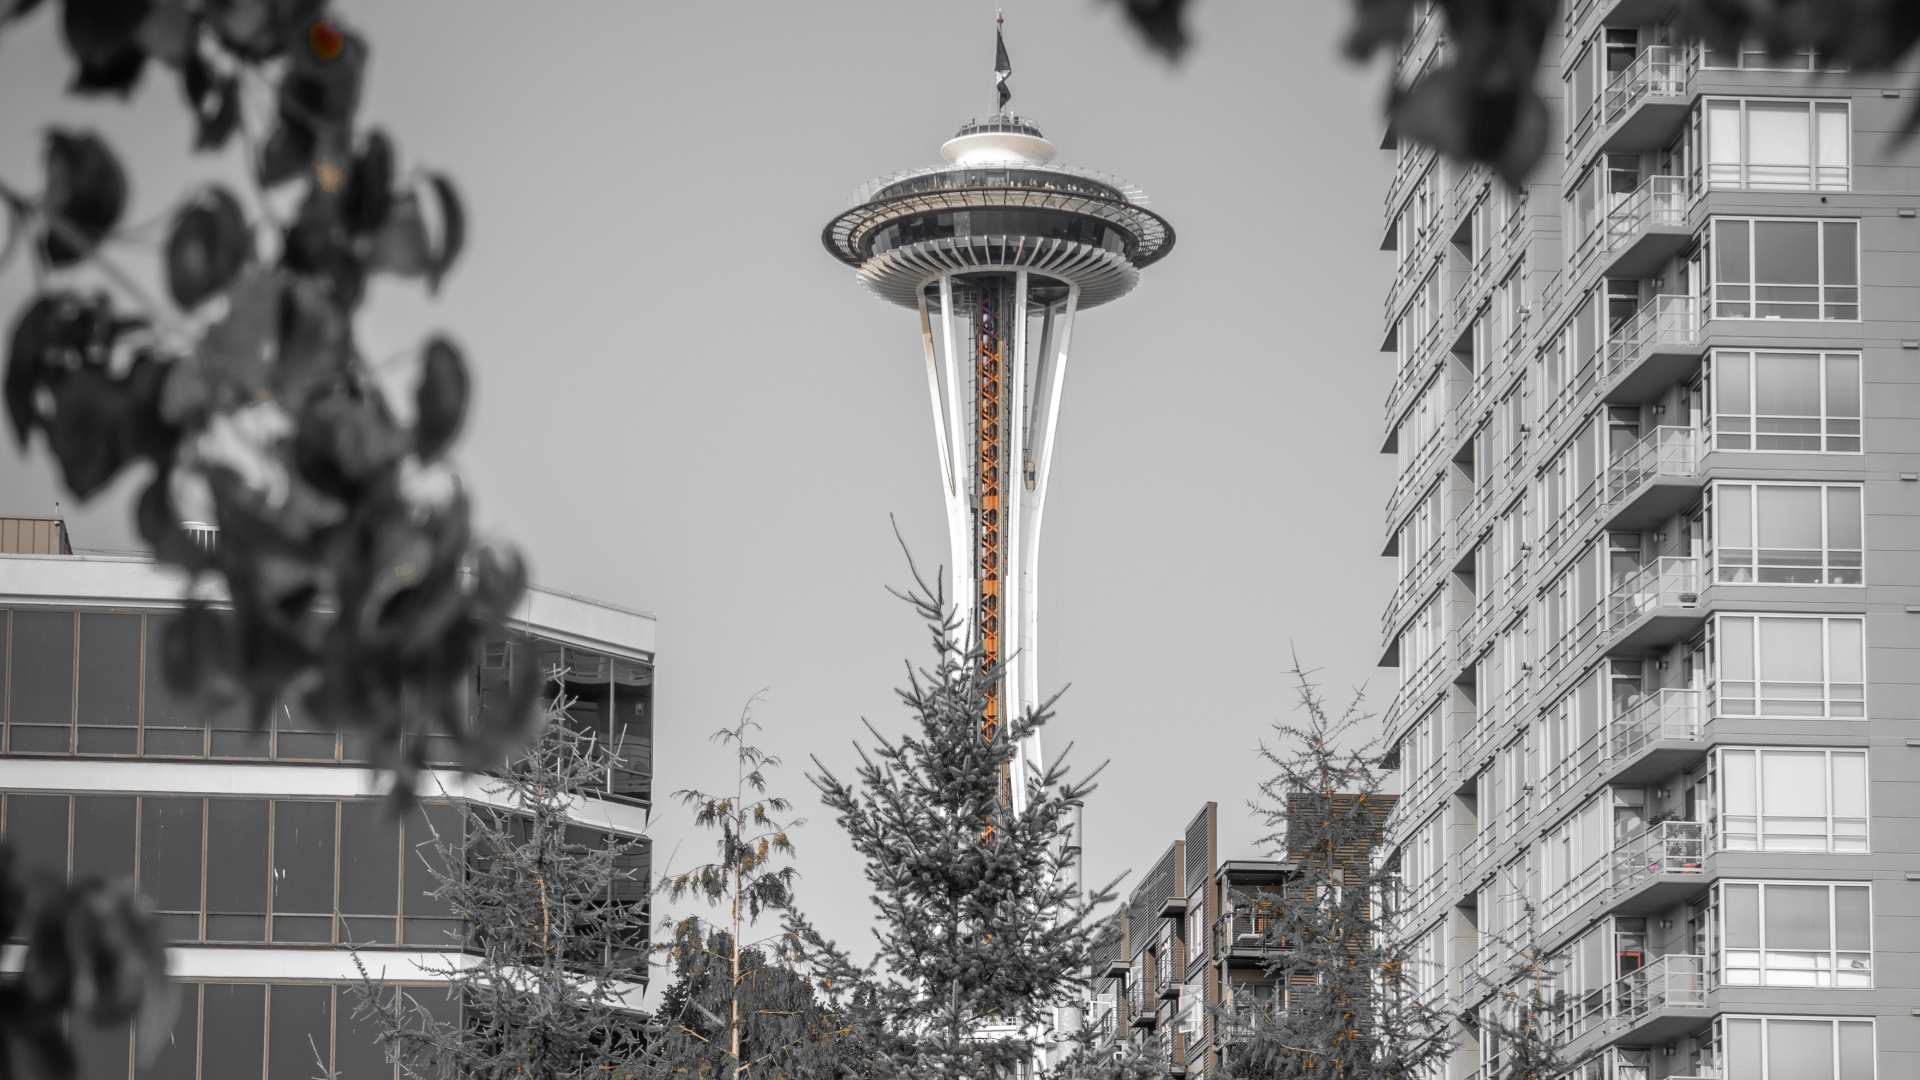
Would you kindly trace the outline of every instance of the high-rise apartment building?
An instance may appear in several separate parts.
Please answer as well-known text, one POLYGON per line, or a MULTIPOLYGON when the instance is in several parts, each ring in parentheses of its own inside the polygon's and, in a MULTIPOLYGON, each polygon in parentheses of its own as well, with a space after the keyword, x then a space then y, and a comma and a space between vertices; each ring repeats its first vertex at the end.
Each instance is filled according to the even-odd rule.
MULTIPOLYGON (((459 835, 458 799, 493 801, 481 780, 436 768, 423 781, 424 801, 396 821, 357 737, 319 727, 282 707, 263 732, 236 715, 213 714, 169 695, 160 666, 161 629, 180 603, 184 579, 144 558, 74 553, 59 519, 0 518, 0 831, 28 868, 68 878, 131 879, 158 910, 181 1003, 170 1037, 137 1071, 130 1032, 88 1032, 76 1040, 86 1080, 304 1080, 330 1072, 341 1080, 396 1080, 369 1026, 353 1021, 356 950, 376 977, 420 986, 415 999, 434 1011, 454 1007, 420 965, 459 964, 464 927, 431 892, 432 835, 459 835)), ((654 617, 548 590, 529 589, 510 634, 489 643, 477 661, 471 701, 477 711, 505 687, 517 650, 530 649, 571 699, 571 721, 621 743, 623 767, 610 770, 602 791, 578 798, 575 816, 583 829, 644 837, 651 804, 654 617)), ((616 889, 616 901, 647 904, 648 866, 616 889)), ((452 753, 428 739, 426 759, 450 766, 452 753)), ((217 531, 202 529, 201 542, 218 543, 217 531)))
MULTIPOLYGON (((1834 71, 1816 54, 1719 53, 1682 42, 1639 0, 1573 1, 1547 47, 1550 153, 1521 190, 1402 144, 1388 196, 1386 247, 1399 263, 1386 304, 1387 350, 1399 364, 1385 420, 1400 466, 1385 525, 1401 573, 1382 628, 1402 685, 1386 716, 1404 786, 1388 835, 1399 852, 1408 933, 1418 942, 1420 988, 1465 1018, 1452 1077, 1492 1075, 1503 1049, 1482 1023, 1515 947, 1529 936, 1558 954, 1570 1006, 1558 1025, 1586 1080, 1901 1078, 1920 1075, 1916 785, 1920 766, 1920 228, 1920 171, 1899 161, 1893 133, 1913 110, 1913 74, 1834 71)), ((1411 80, 1447 47, 1435 14, 1402 52, 1399 79, 1411 80)))

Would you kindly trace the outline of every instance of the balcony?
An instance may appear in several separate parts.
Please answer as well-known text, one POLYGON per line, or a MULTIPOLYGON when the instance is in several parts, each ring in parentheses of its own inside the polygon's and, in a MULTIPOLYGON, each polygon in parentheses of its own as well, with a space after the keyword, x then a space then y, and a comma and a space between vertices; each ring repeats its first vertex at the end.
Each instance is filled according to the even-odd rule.
POLYGON ((1213 925, 1213 941, 1214 955, 1226 961, 1230 967, 1263 967, 1285 949, 1284 942, 1273 939, 1271 935, 1277 920, 1272 912, 1240 910, 1218 918, 1213 925))
POLYGON ((1157 1025, 1158 1019, 1156 1001, 1148 996, 1146 984, 1137 981, 1130 984, 1127 989, 1127 1017, 1131 1027, 1151 1029, 1157 1025))
POLYGON ((1609 529, 1639 531, 1655 527, 1699 499, 1702 483, 1699 473, 1706 442, 1699 428, 1684 426, 1663 426, 1655 428, 1618 456, 1607 466, 1604 501, 1609 529))
POLYGON ((1699 745, 1703 737, 1701 690, 1665 688, 1654 690, 1612 719, 1609 731, 1609 760, 1615 764, 1613 782, 1628 783, 1654 780, 1671 774, 1700 753, 1699 745))
POLYGON ((1683 900, 1686 895, 1700 889, 1707 844, 1705 824, 1700 822, 1668 821, 1650 827, 1616 847, 1613 858, 1611 893, 1614 898, 1624 900, 1630 896, 1633 910, 1654 911, 1683 900))
POLYGON ((1607 652, 1614 654, 1635 654, 1676 641, 1698 627, 1702 616, 1698 609, 1703 579, 1699 557, 1659 557, 1615 584, 1607 599, 1607 652))
POLYGON ((1605 133, 1600 148, 1606 151, 1652 150, 1666 147, 1684 124, 1689 110, 1687 83, 1690 70, 1690 51, 1682 47, 1652 46, 1644 50, 1609 82, 1603 101, 1605 133))
POLYGON ((1155 959, 1155 975, 1154 982, 1159 1000, 1173 1000, 1178 998, 1182 991, 1184 965, 1179 964, 1175 948, 1170 946, 1163 949, 1155 959))
POLYGON ((1651 399, 1688 373, 1699 359, 1701 331, 1698 298, 1684 295, 1658 295, 1608 336, 1605 399, 1611 403, 1629 404, 1651 399))
POLYGON ((1612 1021, 1610 1036, 1617 1039, 1631 1038, 1632 1042, 1657 1042, 1677 1038, 1699 1025, 1707 1010, 1707 957, 1695 954, 1669 954, 1616 980, 1610 990, 1612 1021))
POLYGON ((1608 210, 1604 227, 1603 275, 1607 277, 1647 278, 1656 276, 1663 265, 1693 239, 1687 222, 1690 199, 1687 178, 1679 176, 1651 176, 1632 194, 1608 210))

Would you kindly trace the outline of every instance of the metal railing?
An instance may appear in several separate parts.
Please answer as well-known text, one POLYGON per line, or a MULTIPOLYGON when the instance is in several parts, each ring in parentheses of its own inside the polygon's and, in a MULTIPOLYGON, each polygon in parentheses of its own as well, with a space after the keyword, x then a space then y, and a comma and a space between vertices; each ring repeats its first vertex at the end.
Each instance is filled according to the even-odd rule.
POLYGON ((1683 47, 1667 46, 1651 46, 1641 51, 1629 65, 1610 80, 1604 99, 1605 124, 1612 125, 1624 117, 1635 105, 1648 96, 1675 96, 1684 94, 1689 70, 1689 50, 1683 47))
POLYGON ((1654 1013, 1664 1010, 1699 1010, 1705 1008, 1707 992, 1707 957, 1696 954, 1669 954, 1614 981, 1610 994, 1616 1030, 1629 1027, 1654 1013))
POLYGON ((1649 479, 1660 475, 1684 477, 1695 475, 1700 465, 1704 446, 1703 434, 1699 428, 1688 426, 1661 426, 1654 429, 1613 460, 1607 467, 1605 501, 1609 506, 1618 503, 1649 479))
POLYGON ((1610 334, 1608 339, 1606 378, 1613 379, 1638 363, 1653 346, 1660 345, 1693 345, 1698 343, 1701 331, 1698 300, 1695 296, 1662 294, 1641 307, 1632 318, 1610 334))
POLYGON ((1609 251, 1626 246, 1644 229, 1651 227, 1685 226, 1690 198, 1689 186, 1685 177, 1666 175, 1649 176, 1633 194, 1609 210, 1606 219, 1606 246, 1609 251))
POLYGON ((1274 912, 1240 909, 1217 918, 1212 926, 1213 956, 1226 957, 1234 952, 1241 955, 1262 954, 1284 948, 1286 943, 1272 938, 1270 933, 1276 922, 1274 912))
POLYGON ((1135 980, 1130 982, 1127 988, 1127 1018, 1130 1026, 1151 1026, 1157 1022, 1157 1003, 1148 994, 1148 988, 1144 980, 1135 980))
POLYGON ((1697 875, 1701 873, 1706 852, 1706 825, 1700 822, 1668 821, 1652 826, 1617 846, 1614 853, 1612 889, 1615 894, 1623 893, 1661 877, 1671 875, 1697 875))
POLYGON ((1684 607, 1697 605, 1702 584, 1701 559, 1689 556, 1669 556, 1656 559, 1613 587, 1608 597, 1607 620, 1609 632, 1616 632, 1647 611, 1662 607, 1684 607))
POLYGON ((1615 718, 1610 729, 1610 757, 1617 759, 1632 755, 1649 743, 1661 740, 1699 741, 1702 735, 1701 691, 1692 689, 1664 688, 1650 692, 1615 718))

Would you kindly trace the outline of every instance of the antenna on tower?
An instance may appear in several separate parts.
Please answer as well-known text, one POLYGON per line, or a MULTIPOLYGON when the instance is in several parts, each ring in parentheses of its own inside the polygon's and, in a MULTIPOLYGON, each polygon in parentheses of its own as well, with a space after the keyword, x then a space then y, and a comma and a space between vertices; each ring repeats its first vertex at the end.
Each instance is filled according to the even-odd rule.
POLYGON ((1013 71, 1004 42, 1003 32, 1004 16, 1002 9, 996 9, 996 55, 994 72, 999 111, 1004 113, 1011 97, 1011 92, 1006 82, 1013 71))

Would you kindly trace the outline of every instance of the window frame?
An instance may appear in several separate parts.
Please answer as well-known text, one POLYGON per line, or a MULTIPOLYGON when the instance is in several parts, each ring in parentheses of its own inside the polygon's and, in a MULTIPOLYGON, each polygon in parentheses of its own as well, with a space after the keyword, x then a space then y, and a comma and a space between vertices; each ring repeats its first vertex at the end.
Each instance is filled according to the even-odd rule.
POLYGON ((1800 481, 1726 480, 1714 480, 1707 489, 1709 556, 1712 584, 1793 588, 1864 587, 1864 484, 1800 481), (1767 547, 1761 534, 1761 489, 1810 489, 1819 492, 1821 547, 1815 548, 1767 547), (1860 517, 1853 525, 1854 534, 1862 542, 1859 548, 1834 548, 1835 492, 1853 492, 1860 517), (1747 520, 1742 524, 1754 546, 1732 549, 1723 545, 1728 523, 1722 516, 1729 501, 1726 493, 1744 489, 1747 520), (1766 573, 1813 572, 1819 581, 1765 580, 1766 573), (1818 564, 1786 562, 1779 557, 1782 552, 1818 554, 1818 564), (1744 552, 1748 557, 1745 562, 1729 562, 1726 552, 1744 552))
POLYGON ((1756 746, 1727 746, 1716 748, 1705 778, 1711 793, 1710 832, 1715 850, 1766 853, 1848 855, 1872 853, 1872 815, 1868 795, 1871 778, 1870 754, 1863 748, 1756 746), (1769 822, 1802 816, 1768 811, 1767 772, 1764 759, 1769 755, 1819 754, 1824 758, 1825 807, 1822 848, 1769 844, 1769 837, 1813 836, 1809 833, 1784 833, 1769 828, 1769 822), (1838 758, 1857 758, 1862 785, 1862 816, 1844 815, 1837 813, 1843 778, 1838 775, 1838 758), (1752 813, 1737 813, 1732 803, 1733 765, 1730 759, 1735 755, 1751 755, 1752 813), (1858 821, 1859 847, 1841 847, 1840 823, 1858 821), (1732 824, 1736 820, 1752 822, 1736 835, 1732 824), (1734 844, 1732 836, 1751 837, 1751 843, 1734 844))
POLYGON ((1865 719, 1869 716, 1865 701, 1867 648, 1865 642, 1865 616, 1852 614, 1831 615, 1770 612, 1722 613, 1713 615, 1707 639, 1709 648, 1708 683, 1711 715, 1763 719, 1865 719), (1817 620, 1821 623, 1822 667, 1818 713, 1769 712, 1764 709, 1768 701, 1816 701, 1812 698, 1767 697, 1766 686, 1805 685, 1801 680, 1766 679, 1760 632, 1761 619, 1792 619, 1817 620), (1752 679, 1731 680, 1726 677, 1726 624, 1734 620, 1752 621, 1752 679), (1861 646, 1858 661, 1862 678, 1858 684, 1833 680, 1835 654, 1833 624, 1842 620, 1856 625, 1861 646), (1753 687, 1753 696, 1729 699, 1724 691, 1730 685, 1747 685, 1753 687), (1835 697, 1834 686, 1860 686, 1859 699, 1835 697), (1727 710, 1726 701, 1752 701, 1752 712, 1736 712, 1727 710), (1848 711, 1836 711, 1835 705, 1845 706, 1848 711), (1850 710, 1857 705, 1857 714, 1850 710))
POLYGON ((1871 990, 1876 988, 1873 959, 1872 896, 1871 882, 1855 881, 1760 879, 1741 878, 1718 881, 1713 888, 1713 953, 1708 964, 1714 987, 1747 987, 1763 989, 1843 990, 1871 990), (1822 888, 1826 889, 1827 946, 1823 955, 1828 967, 1801 969, 1768 962, 1769 956, 1812 955, 1816 966, 1821 956, 1817 950, 1769 948, 1767 941, 1767 895, 1770 888, 1822 888), (1758 943, 1754 948, 1732 947, 1727 922, 1729 915, 1726 895, 1730 888, 1755 888, 1755 931, 1758 943), (1857 889, 1866 895, 1868 917, 1866 921, 1867 949, 1839 949, 1842 919, 1838 903, 1840 889, 1857 889), (1865 956, 1863 982, 1840 984, 1842 958, 1865 956), (1817 976, 1824 971, 1827 983, 1778 981, 1782 973, 1808 969, 1817 976), (1731 966, 1734 953, 1753 956, 1752 965, 1731 966), (1733 981, 1727 974, 1734 971, 1753 973, 1753 981, 1733 981))
MULTIPOLYGON (((1698 190, 1734 190, 1793 192, 1842 192, 1851 191, 1853 135, 1850 98, 1742 97, 1717 95, 1704 97, 1696 107, 1701 127, 1698 190), (1787 111, 1781 107, 1805 105, 1807 118, 1807 159, 1805 184, 1776 181, 1755 183, 1753 178, 1751 114, 1755 105, 1787 111), (1846 142, 1844 166, 1821 165, 1820 114, 1839 112, 1845 117, 1846 142), (1712 156, 1715 147, 1714 108, 1730 106, 1737 110, 1737 156, 1732 162, 1717 160, 1712 156), (1732 169, 1731 180, 1723 179, 1727 174, 1716 170, 1732 169)), ((1796 168, 1792 166, 1761 164, 1760 169, 1796 168)))
POLYGON ((1708 395, 1707 424, 1713 452, 1737 453, 1840 454, 1863 455, 1864 358, 1861 351, 1758 348, 1713 349, 1708 358, 1707 379, 1708 395), (1820 396, 1819 413, 1812 417, 1760 413, 1760 356, 1811 359, 1816 365, 1820 396), (1854 369, 1852 382, 1855 413, 1851 417, 1834 414, 1832 400, 1835 361, 1852 363, 1854 369), (1744 363, 1747 392, 1743 411, 1735 411, 1723 400, 1727 365, 1744 363), (1774 438, 1813 438, 1821 444, 1818 448, 1759 447, 1755 445, 1762 436, 1774 438), (1810 419, 1818 425, 1818 433, 1758 430, 1764 420, 1779 424, 1810 419), (1724 420, 1745 420, 1746 431, 1727 431, 1724 420), (1723 446, 1723 440, 1746 439, 1748 446, 1723 446), (1853 442, 1852 449, 1832 444, 1840 439, 1853 442))
POLYGON ((1715 215, 1706 222, 1708 257, 1705 264, 1710 305, 1708 319, 1751 322, 1863 322, 1860 277, 1861 247, 1861 218, 1798 217, 1774 215, 1715 215), (1813 224, 1815 228, 1816 283, 1758 282, 1756 267, 1759 258, 1754 241, 1755 225, 1761 223, 1813 224), (1723 281, 1721 277, 1721 224, 1737 222, 1746 225, 1747 277, 1742 281, 1723 281), (1829 282, 1827 229, 1831 226, 1851 226, 1853 231, 1852 284, 1829 282), (1814 289, 1814 300, 1760 299, 1759 292, 1764 289, 1814 289), (1817 311, 1813 316, 1759 315, 1759 307, 1786 305, 1804 307, 1810 304, 1817 311), (1746 290, 1745 299, 1723 299, 1723 290, 1746 290), (1722 309, 1743 305, 1749 314, 1728 314, 1722 309), (1852 315, 1827 315, 1829 309, 1837 311, 1851 310, 1852 315), (1829 299, 1829 290, 1840 290, 1842 295, 1829 299), (1852 294, 1850 301, 1844 297, 1845 291, 1852 294))

